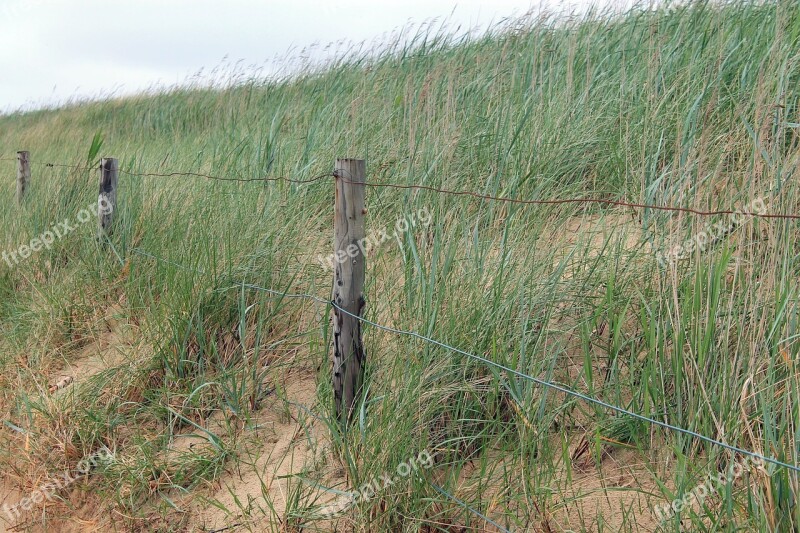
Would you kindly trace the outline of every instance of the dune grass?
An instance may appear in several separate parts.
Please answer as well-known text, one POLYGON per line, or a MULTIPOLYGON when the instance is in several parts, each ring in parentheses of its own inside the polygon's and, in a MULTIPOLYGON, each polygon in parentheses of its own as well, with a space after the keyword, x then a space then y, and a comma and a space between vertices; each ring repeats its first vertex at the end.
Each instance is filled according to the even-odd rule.
MULTIPOLYGON (((306 299, 280 298, 251 286, 328 298, 332 279, 316 259, 331 252, 333 183, 223 182, 185 176, 145 177, 136 173, 195 172, 237 178, 268 176, 307 178, 331 171, 335 157, 365 157, 370 181, 426 185, 530 199, 589 197, 705 209, 738 209, 761 197, 770 213, 799 213, 797 181, 800 5, 737 2, 701 2, 567 20, 531 17, 507 23, 484 36, 458 39, 445 30, 425 33, 368 58, 346 57, 324 69, 269 83, 253 80, 222 88, 179 87, 155 94, 0 116, 0 157, 30 149, 34 183, 22 207, 14 202, 14 162, 4 162, 0 191, 0 250, 14 250, 96 201, 96 171, 43 166, 49 162, 91 167, 101 155, 120 158, 122 192, 110 241, 98 241, 91 222, 14 267, 0 263, 0 348, 1 470, 22 495, 99 449, 113 450, 115 458, 26 518, 24 529, 91 519, 118 530, 194 530, 192 506, 225 508, 227 524, 250 530, 458 531, 505 528, 514 531, 792 531, 800 527, 797 475, 783 469, 754 469, 660 524, 652 508, 686 494, 743 458, 710 445, 603 410, 423 342, 365 326, 368 395, 350 432, 343 436, 332 421, 329 307, 306 299), (286 474, 286 494, 261 488, 229 507, 212 498, 216 481, 257 462, 265 411, 299 424, 298 437, 320 453, 306 468, 286 474), (317 486, 348 492, 428 450, 435 462, 333 518, 321 517, 317 486), (47 390, 96 345, 125 355, 62 391, 47 390), (314 400, 300 403, 288 390, 301 373, 314 385, 314 400), (177 446, 188 433, 200 438, 202 446, 177 446), (331 471, 346 481, 328 488, 331 471)), ((398 220, 425 209, 433 222, 399 234, 368 257, 367 319, 426 335, 538 378, 549 380, 635 412, 794 464, 798 463, 798 259, 794 220, 747 218, 730 233, 664 267, 657 255, 729 218, 585 204, 523 206, 426 192, 370 188, 367 197, 369 230, 392 228, 398 220)))

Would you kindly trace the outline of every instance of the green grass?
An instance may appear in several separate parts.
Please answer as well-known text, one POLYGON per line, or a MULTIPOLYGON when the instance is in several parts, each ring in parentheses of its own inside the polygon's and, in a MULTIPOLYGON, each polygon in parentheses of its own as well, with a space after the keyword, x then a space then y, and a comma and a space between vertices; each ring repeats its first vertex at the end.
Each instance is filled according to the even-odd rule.
MULTIPOLYGON (((100 156, 120 158, 120 202, 110 243, 98 242, 92 222, 12 269, 0 262, 0 416, 3 420, 0 468, 24 494, 103 446, 115 451, 117 460, 79 482, 79 491, 59 493, 67 502, 38 507, 29 522, 54 527, 79 518, 126 530, 197 530, 196 509, 223 507, 240 530, 329 530, 333 523, 318 519, 318 485, 341 491, 354 489, 428 449, 436 464, 336 517, 339 529, 409 531, 494 530, 476 511, 512 531, 649 531, 656 527, 650 508, 688 492, 740 459, 721 449, 586 404, 420 341, 365 326, 368 397, 346 437, 335 428, 330 380, 328 308, 307 300, 271 297, 242 283, 328 298, 332 280, 315 259, 331 252, 333 183, 235 183, 187 177, 141 177, 137 173, 197 172, 228 177, 286 176, 305 179, 331 171, 335 157, 365 157, 370 181, 425 185, 531 199, 591 197, 706 209, 739 208, 762 196, 770 213, 800 213, 797 188, 800 8, 795 2, 734 2, 641 9, 613 17, 598 12, 569 22, 529 17, 468 40, 432 31, 367 58, 348 56, 325 69, 270 83, 253 80, 221 88, 182 87, 155 94, 0 116, 0 158, 31 150, 33 185, 22 207, 14 203, 14 162, 0 162, 0 250, 11 251, 97 200, 97 172, 45 166, 41 163, 94 164, 100 156), (263 454, 283 435, 270 429, 295 424, 294 443, 316 451, 306 464, 278 474, 264 467, 263 454), (55 395, 47 389, 99 345, 122 350, 113 363, 55 395), (216 481, 231 482, 244 471, 257 472, 260 481, 223 503, 216 481), (297 398, 297 382, 310 384, 312 396, 297 398), (200 445, 180 445, 192 433, 200 445)), ((533 376, 558 383, 627 409, 791 463, 798 463, 798 252, 795 221, 752 219, 712 246, 662 270, 655 255, 726 219, 596 205, 525 206, 417 191, 369 188, 368 231, 377 231, 424 207, 434 221, 380 247, 368 260, 366 317, 382 324, 418 332, 533 376)), ((752 472, 680 514, 685 528, 703 531, 791 531, 800 528, 797 475, 778 468, 770 475, 752 472)), ((660 531, 679 531, 678 518, 661 525, 660 531)))

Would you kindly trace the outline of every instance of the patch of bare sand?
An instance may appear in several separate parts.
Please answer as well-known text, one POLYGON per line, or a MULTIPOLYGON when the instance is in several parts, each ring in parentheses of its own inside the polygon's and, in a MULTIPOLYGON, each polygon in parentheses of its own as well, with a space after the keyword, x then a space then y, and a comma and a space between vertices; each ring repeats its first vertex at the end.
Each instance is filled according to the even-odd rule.
POLYGON ((546 242, 552 244, 554 267, 571 254, 576 254, 580 261, 584 263, 603 254, 630 254, 640 247, 650 250, 650 245, 644 242, 644 232, 640 223, 629 215, 623 214, 600 214, 575 217, 559 222, 559 225, 545 230, 544 235, 548 235, 546 242))
POLYGON ((4 477, 0 482, 0 532, 6 532, 17 521, 12 519, 13 513, 11 517, 5 510, 11 507, 21 500, 25 496, 10 479, 4 477))
POLYGON ((660 490, 647 457, 637 450, 607 448, 599 465, 592 461, 573 461, 571 474, 568 478, 566 467, 560 473, 560 490, 551 510, 550 523, 556 531, 594 531, 603 530, 612 531, 651 532, 656 530, 658 521, 652 511, 653 505, 659 501, 660 490))
MULTIPOLYGON (((556 494, 552 499, 539 503, 526 498, 520 499, 522 479, 509 484, 508 472, 518 472, 518 476, 527 476, 524 467, 509 460, 499 452, 492 467, 485 469, 474 463, 468 463, 461 471, 455 496, 466 501, 473 502, 487 516, 502 524, 505 516, 516 516, 518 523, 524 525, 518 530, 544 533, 608 531, 651 532, 657 528, 657 520, 650 509, 661 501, 657 483, 653 476, 648 458, 636 450, 606 447, 600 464, 576 452, 582 445, 582 438, 575 437, 571 446, 573 458, 568 467, 563 464, 557 467, 556 476, 545 484, 556 494)), ((485 531, 500 531, 486 522, 485 531)), ((551 436, 552 445, 559 445, 559 437, 551 436)))
POLYGON ((285 530, 290 519, 286 516, 287 510, 295 508, 298 500, 304 505, 322 506, 331 501, 334 496, 315 486, 315 482, 328 486, 345 484, 344 472, 325 461, 329 452, 328 427, 314 418, 316 409, 316 384, 314 374, 306 369, 289 373, 283 385, 287 401, 278 398, 261 411, 249 435, 244 436, 248 443, 240 455, 240 461, 233 471, 226 472, 215 481, 213 489, 195 498, 191 509, 190 531, 207 531, 233 527, 254 531, 285 530))
POLYGON ((123 310, 118 306, 113 306, 107 310, 103 318, 104 331, 90 343, 85 346, 55 375, 51 379, 50 391, 57 397, 62 394, 70 385, 76 385, 86 381, 98 374, 109 369, 118 367, 131 357, 133 351, 136 334, 133 326, 120 320, 123 310))
MULTIPOLYGON (((132 356, 135 333, 131 325, 121 321, 122 311, 118 305, 107 309, 102 319, 103 332, 90 343, 86 345, 59 371, 49 378, 50 385, 44 402, 58 401, 62 404, 57 409, 64 410, 75 397, 67 392, 106 370, 118 367, 132 356)), ((68 505, 45 500, 32 506, 30 512, 0 512, 0 531, 65 531, 104 531, 106 522, 81 518, 90 516, 94 511, 90 508, 73 510, 60 515, 55 509, 68 505), (44 505, 51 507, 50 519, 46 524, 40 523, 34 518, 44 505)), ((0 511, 5 510, 4 505, 11 509, 52 480, 48 478, 29 479, 21 475, 6 473, 0 485, 0 511)), ((18 472, 33 472, 37 469, 23 468, 26 463, 32 463, 26 452, 16 457, 20 462, 18 472)), ((27 443, 18 438, 15 443, 27 450, 27 443)), ((67 489, 67 501, 72 500, 73 487, 67 489)), ((82 458, 75 456, 75 463, 82 458)), ((65 454, 69 455, 71 450, 65 450, 65 454)))

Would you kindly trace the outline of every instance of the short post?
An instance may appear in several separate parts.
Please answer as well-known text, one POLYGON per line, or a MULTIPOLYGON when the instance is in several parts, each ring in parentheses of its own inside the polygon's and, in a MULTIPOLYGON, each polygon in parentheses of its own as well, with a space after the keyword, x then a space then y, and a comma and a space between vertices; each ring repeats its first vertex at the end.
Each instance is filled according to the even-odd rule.
POLYGON ((334 306, 334 336, 333 385, 336 413, 341 423, 345 425, 350 418, 361 394, 365 361, 365 355, 361 333, 361 316, 365 306, 364 290, 365 274, 365 253, 367 242, 365 235, 365 187, 366 165, 364 160, 338 159, 336 163, 335 178, 334 253, 334 281, 332 295, 334 306))
POLYGON ((22 203, 29 186, 30 180, 30 168, 29 151, 17 151, 17 200, 18 204, 22 203))
POLYGON ((100 182, 98 202, 98 227, 100 236, 107 235, 111 235, 112 229, 113 215, 116 208, 117 202, 118 166, 118 160, 114 158, 102 158, 100 166, 100 182))

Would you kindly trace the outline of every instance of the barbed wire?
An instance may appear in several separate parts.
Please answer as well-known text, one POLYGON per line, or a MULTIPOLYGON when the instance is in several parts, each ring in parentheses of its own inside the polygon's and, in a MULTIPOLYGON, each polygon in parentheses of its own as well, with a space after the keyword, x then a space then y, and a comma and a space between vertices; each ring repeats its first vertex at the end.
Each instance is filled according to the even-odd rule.
MULTIPOLYGON (((522 205, 555 205, 578 204, 595 204, 667 212, 683 213, 706 217, 711 216, 743 214, 755 218, 789 220, 800 220, 800 214, 763 213, 729 209, 706 210, 684 207, 657 205, 594 197, 582 197, 555 199, 528 199, 500 196, 419 184, 403 184, 380 182, 356 182, 334 172, 328 172, 306 179, 300 179, 281 176, 267 176, 252 178, 225 177, 195 172, 167 172, 163 173, 137 172, 119 169, 120 173, 140 177, 193 177, 226 182, 274 182, 281 181, 298 184, 310 184, 328 177, 333 177, 352 184, 362 184, 366 187, 375 188, 388 188, 400 190, 421 190, 454 196, 464 196, 483 200, 522 205)), ((29 161, 33 164, 39 164, 47 167, 66 168, 83 171, 96 169, 96 167, 29 161)), ((16 161, 16 158, 0 158, 3 161, 16 161)))
MULTIPOLYGON (((529 381, 540 386, 554 390, 577 399, 615 412, 670 431, 677 432, 738 454, 756 459, 800 473, 800 466, 784 462, 772 457, 731 445, 688 429, 645 416, 571 389, 565 386, 532 376, 485 358, 416 332, 403 330, 380 324, 350 312, 331 300, 307 293, 291 293, 242 282, 234 286, 248 288, 278 297, 308 299, 324 305, 328 305, 364 323, 393 334, 415 338, 469 358, 506 373, 529 381)), ((135 253, 191 271, 206 274, 190 267, 186 267, 135 248, 135 253)))
POLYGON ((273 177, 267 176, 256 178, 245 178, 223 177, 193 172, 146 173, 134 172, 119 169, 120 173, 141 177, 174 177, 179 176, 204 178, 217 181, 252 182, 282 181, 291 183, 304 184, 315 182, 327 177, 332 177, 333 173, 329 172, 306 179, 298 179, 280 176, 273 177))
MULTIPOLYGON (((687 213, 702 216, 745 214, 749 216, 770 219, 800 219, 800 214, 761 214, 754 212, 744 212, 737 210, 718 210, 704 211, 698 209, 627 202, 619 200, 586 197, 561 199, 546 199, 536 200, 497 196, 478 193, 470 191, 448 189, 425 185, 364 182, 362 184, 367 187, 418 190, 425 190, 448 195, 473 197, 478 199, 525 205, 551 205, 574 204, 598 204, 663 211, 687 213)), ((337 178, 352 184, 360 184, 339 176, 337 178)))
POLYGON ((29 161, 29 163, 34 164, 39 164, 49 168, 67 168, 71 170, 78 171, 90 171, 100 169, 99 164, 95 166, 85 166, 64 164, 52 163, 40 163, 32 161, 29 161))
MULTIPOLYGON (((118 169, 118 173, 138 177, 194 177, 207 179, 216 181, 235 182, 258 182, 281 181, 300 184, 306 184, 315 182, 327 177, 333 177, 333 173, 329 172, 312 177, 308 179, 298 179, 282 176, 267 176, 252 178, 225 177, 195 172, 166 172, 162 173, 146 172, 139 172, 122 169, 118 169)), ((99 166, 86 166, 55 163, 44 163, 36 161, 29 161, 29 163, 51 168, 67 168, 76 171, 85 171, 98 170, 99 166)), ((5 161, 17 159, 4 158, 0 159, 5 161)))

